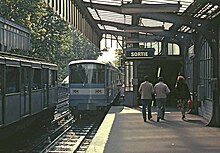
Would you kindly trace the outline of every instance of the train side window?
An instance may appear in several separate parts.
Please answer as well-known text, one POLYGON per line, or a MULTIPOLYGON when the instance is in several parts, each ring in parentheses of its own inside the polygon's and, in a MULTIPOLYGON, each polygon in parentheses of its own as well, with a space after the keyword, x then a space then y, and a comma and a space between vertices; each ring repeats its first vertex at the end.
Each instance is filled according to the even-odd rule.
POLYGON ((19 84, 19 76, 20 78, 19 72, 19 68, 17 67, 7 67, 6 70, 6 93, 12 93, 19 92, 20 89, 19 84))
POLYGON ((32 89, 34 90, 41 89, 42 88, 41 83, 41 69, 33 69, 33 84, 32 89))
POLYGON ((105 81, 105 72, 104 68, 102 69, 100 69, 99 72, 99 78, 98 76, 99 83, 104 83, 105 81))
POLYGON ((104 68, 102 67, 98 67, 98 68, 93 70, 94 72, 92 78, 92 83, 104 83, 105 78, 103 77, 105 76, 104 73, 104 68))

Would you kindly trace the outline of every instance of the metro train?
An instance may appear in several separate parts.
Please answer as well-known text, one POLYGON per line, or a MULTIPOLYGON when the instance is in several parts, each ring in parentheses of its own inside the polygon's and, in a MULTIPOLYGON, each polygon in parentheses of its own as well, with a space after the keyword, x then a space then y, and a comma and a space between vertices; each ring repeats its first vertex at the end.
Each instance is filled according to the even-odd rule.
POLYGON ((83 113, 93 112, 97 110, 104 110, 108 108, 120 94, 120 86, 123 80, 121 71, 115 67, 110 63, 106 63, 95 60, 78 60, 76 61, 71 61, 68 66, 69 68, 69 103, 71 111, 75 114, 79 114, 83 113))
POLYGON ((25 134, 25 130, 34 130, 30 128, 32 125, 37 126, 48 124, 53 119, 54 115, 55 106, 58 100, 57 73, 57 65, 53 64, 34 58, 2 52, 0 52, 0 142, 10 138, 14 135, 21 133, 25 134))

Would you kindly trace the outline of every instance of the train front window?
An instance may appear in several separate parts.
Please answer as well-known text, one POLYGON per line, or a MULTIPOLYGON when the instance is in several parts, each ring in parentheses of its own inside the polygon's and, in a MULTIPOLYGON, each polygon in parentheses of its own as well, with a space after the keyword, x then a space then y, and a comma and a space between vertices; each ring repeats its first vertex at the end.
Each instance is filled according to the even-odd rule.
POLYGON ((105 69, 104 65, 94 64, 79 64, 75 65, 71 65, 70 68, 70 83, 81 83, 85 84, 98 83, 104 83, 105 78, 104 77, 104 69, 105 69))

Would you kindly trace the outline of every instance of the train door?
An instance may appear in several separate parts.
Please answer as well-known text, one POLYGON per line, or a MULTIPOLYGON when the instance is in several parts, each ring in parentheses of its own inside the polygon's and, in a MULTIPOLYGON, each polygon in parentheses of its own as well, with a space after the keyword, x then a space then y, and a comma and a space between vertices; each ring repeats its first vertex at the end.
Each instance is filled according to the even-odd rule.
POLYGON ((4 81, 3 77, 4 73, 3 72, 3 67, 4 69, 3 65, 0 64, 0 125, 4 124, 3 123, 3 79, 4 81))
POLYGON ((41 75, 43 75, 42 79, 43 83, 42 81, 43 85, 43 108, 44 108, 48 107, 49 103, 49 98, 48 100, 49 96, 49 86, 48 88, 49 80, 49 69, 48 68, 44 68, 43 70, 43 74, 41 75))
POLYGON ((36 62, 37 63, 32 63, 31 80, 32 84, 31 82, 31 87, 32 89, 30 95, 31 93, 31 101, 30 99, 31 104, 31 108, 30 110, 31 114, 33 114, 37 113, 41 111, 43 106, 42 107, 43 103, 43 93, 42 76, 42 69, 41 64, 36 62))
POLYGON ((21 68, 21 116, 24 116, 30 113, 30 84, 31 76, 30 71, 31 73, 31 67, 29 67, 25 66, 21 68))

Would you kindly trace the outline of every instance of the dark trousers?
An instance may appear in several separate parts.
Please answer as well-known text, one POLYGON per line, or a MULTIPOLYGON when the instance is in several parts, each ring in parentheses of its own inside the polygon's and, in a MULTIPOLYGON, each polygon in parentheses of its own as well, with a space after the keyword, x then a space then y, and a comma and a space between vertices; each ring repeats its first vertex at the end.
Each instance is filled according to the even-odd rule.
POLYGON ((152 118, 151 111, 152 100, 150 99, 141 99, 142 105, 142 113, 144 121, 146 121, 146 106, 148 110, 148 119, 152 118))

